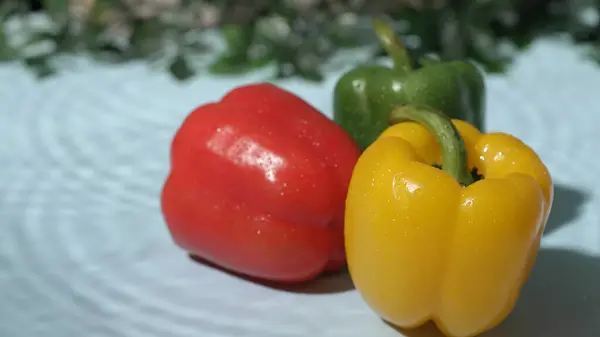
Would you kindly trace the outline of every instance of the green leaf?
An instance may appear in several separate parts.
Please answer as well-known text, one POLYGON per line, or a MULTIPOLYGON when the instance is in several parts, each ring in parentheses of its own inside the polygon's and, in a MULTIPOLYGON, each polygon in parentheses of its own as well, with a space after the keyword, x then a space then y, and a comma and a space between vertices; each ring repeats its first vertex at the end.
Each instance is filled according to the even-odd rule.
MULTIPOLYGON (((91 22, 86 23, 84 32, 80 38, 80 41, 84 43, 84 45, 92 49, 94 45, 97 44, 100 37, 105 32, 106 28, 105 26, 100 24, 93 21, 89 21, 91 22)), ((69 39, 69 36, 65 36, 65 38, 69 39)))
POLYGON ((17 52, 8 42, 4 29, 4 25, 0 24, 0 61, 8 61, 13 60, 17 57, 18 53, 17 52))
POLYGON ((272 62, 271 56, 267 54, 255 59, 249 59, 245 57, 235 57, 224 55, 219 58, 209 66, 209 72, 214 74, 227 75, 237 75, 246 73, 263 67, 272 62))
POLYGON ((229 75, 236 74, 242 74, 250 70, 249 64, 245 58, 241 58, 229 57, 225 55, 219 58, 213 63, 209 67, 209 72, 213 74, 218 74, 222 75, 225 74, 229 75))
POLYGON ((600 44, 596 44, 595 46, 592 46, 591 50, 588 50, 587 52, 587 56, 594 62, 599 66, 600 66, 600 44))
POLYGON ((252 45, 254 32, 255 30, 253 25, 226 25, 221 28, 221 33, 226 43, 227 47, 226 53, 229 55, 244 55, 250 47, 252 45))
POLYGON ((242 74, 268 63, 268 58, 260 58, 253 61, 249 56, 249 51, 253 43, 253 38, 255 30, 253 25, 238 25, 226 24, 221 29, 221 35, 226 45, 226 50, 220 55, 216 61, 209 66, 209 72, 216 74, 242 74))
POLYGON ((143 58, 160 50, 164 47, 163 42, 163 37, 166 29, 156 17, 155 19, 143 20, 135 20, 133 23, 133 32, 130 39, 130 55, 134 58, 143 58))
MULTIPOLYGON (((99 14, 108 9, 115 10, 119 12, 127 14, 129 17, 130 11, 130 7, 126 3, 126 1, 120 0, 94 0, 94 5, 96 13, 99 14)), ((83 0, 76 0, 81 1, 83 0)))
POLYGON ((77 46, 78 42, 77 36, 71 33, 69 24, 65 24, 55 33, 50 35, 48 38, 56 43, 57 48, 57 52, 60 53, 73 52, 77 46))
POLYGON ((108 42, 103 43, 99 43, 95 45, 93 49, 91 49, 92 53, 92 57, 100 62, 111 62, 115 63, 119 62, 128 61, 124 51, 119 47, 112 43, 108 42))
POLYGON ((321 82, 324 78, 323 74, 317 69, 308 69, 304 70, 298 70, 297 73, 300 77, 308 81, 315 82, 321 82))
POLYGON ((55 68, 51 66, 50 61, 50 57, 47 55, 38 56, 27 58, 24 61, 25 65, 31 69, 38 78, 45 78, 55 74, 56 70, 55 68))
POLYGON ((188 62, 183 55, 179 55, 173 59, 169 67, 170 72, 176 79, 180 81, 184 81, 194 76, 195 74, 194 70, 190 66, 188 62))
POLYGON ((204 41, 197 39, 198 40, 189 41, 185 42, 184 46, 186 50, 193 53, 204 52, 210 51, 211 49, 209 45, 204 41))
POLYGON ((62 22, 68 18, 69 14, 69 0, 43 0, 43 4, 44 8, 48 11, 50 15, 55 21, 62 22))

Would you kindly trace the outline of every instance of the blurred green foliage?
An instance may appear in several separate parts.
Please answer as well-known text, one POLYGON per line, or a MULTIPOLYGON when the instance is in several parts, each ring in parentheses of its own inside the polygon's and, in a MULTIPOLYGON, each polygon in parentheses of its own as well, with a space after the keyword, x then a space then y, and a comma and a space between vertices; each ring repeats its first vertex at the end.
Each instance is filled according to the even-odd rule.
POLYGON ((215 0, 211 1, 177 0, 41 0, 41 9, 33 11, 30 3, 23 0, 0 0, 0 61, 20 61, 41 77, 51 75, 59 68, 56 61, 65 56, 88 54, 98 61, 112 64, 134 61, 147 61, 168 71, 177 79, 184 80, 203 72, 232 76, 271 65, 277 78, 298 77, 317 81, 322 78, 323 68, 337 53, 353 48, 367 48, 373 60, 383 54, 369 28, 369 19, 374 15, 385 15, 392 21, 415 58, 433 54, 446 59, 469 58, 479 63, 489 72, 502 72, 517 52, 528 46, 535 39, 542 36, 562 35, 576 44, 590 46, 590 57, 600 59, 599 0, 272 0, 215 0), (226 49, 218 51, 209 38, 216 32, 221 36, 226 49), (204 56, 218 54, 216 60, 204 56))

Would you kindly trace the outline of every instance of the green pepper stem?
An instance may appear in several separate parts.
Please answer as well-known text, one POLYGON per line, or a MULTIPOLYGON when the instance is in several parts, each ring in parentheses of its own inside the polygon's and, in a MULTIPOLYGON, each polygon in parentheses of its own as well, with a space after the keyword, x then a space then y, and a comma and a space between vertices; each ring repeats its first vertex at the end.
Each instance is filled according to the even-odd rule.
POLYGON ((390 115, 390 123, 395 124, 406 121, 411 121, 416 122, 424 126, 433 134, 440 145, 443 163, 442 170, 454 177, 461 185, 466 186, 472 184, 474 180, 468 168, 467 159, 467 154, 464 142, 460 134, 452 122, 450 118, 443 113, 430 107, 421 105, 403 105, 393 109, 390 115))
POLYGON ((395 68, 409 73, 413 68, 411 59, 405 47, 393 30, 389 24, 385 23, 382 19, 374 18, 372 21, 372 26, 381 44, 392 60, 395 68))

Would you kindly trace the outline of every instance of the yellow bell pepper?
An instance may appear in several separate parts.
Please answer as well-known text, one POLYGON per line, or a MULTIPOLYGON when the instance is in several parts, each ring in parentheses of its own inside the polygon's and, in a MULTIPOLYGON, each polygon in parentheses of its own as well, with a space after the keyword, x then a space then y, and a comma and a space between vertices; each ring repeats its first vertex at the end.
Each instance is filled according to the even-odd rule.
POLYGON ((349 270, 355 286, 367 304, 384 320, 393 325, 404 328, 414 328, 432 320, 446 336, 461 337, 474 336, 497 325, 505 319, 512 310, 534 263, 553 200, 553 184, 548 170, 533 150, 515 137, 502 133, 481 134, 474 126, 459 120, 451 120, 443 114, 424 106, 401 106, 391 113, 392 125, 361 155, 353 172, 346 201, 345 240, 349 270))

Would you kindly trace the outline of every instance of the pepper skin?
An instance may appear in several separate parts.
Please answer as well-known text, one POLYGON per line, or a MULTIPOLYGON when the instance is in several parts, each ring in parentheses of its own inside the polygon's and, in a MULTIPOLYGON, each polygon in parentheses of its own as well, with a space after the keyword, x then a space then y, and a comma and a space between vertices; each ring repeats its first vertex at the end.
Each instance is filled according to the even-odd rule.
POLYGON ((420 68, 414 69, 406 50, 391 28, 380 20, 375 19, 372 24, 381 43, 393 61, 393 68, 377 65, 361 65, 342 75, 335 86, 333 107, 334 121, 343 127, 357 142, 363 150, 374 141, 388 126, 389 113, 394 106, 408 104, 426 104, 443 112, 453 118, 467 121, 482 131, 484 127, 485 101, 486 91, 484 79, 479 70, 472 64, 466 61, 437 61, 432 59, 422 63, 420 68))
POLYGON ((346 265, 343 237, 344 202, 351 173, 360 152, 355 142, 336 124, 300 98, 271 84, 252 84, 233 89, 219 102, 202 105, 190 113, 174 136, 171 151, 171 169, 162 191, 161 201, 164 217, 175 243, 191 254, 226 269, 258 280, 291 283, 310 280, 327 270, 339 270, 346 265))
POLYGON ((474 336, 501 323, 513 309, 521 288, 533 267, 553 199, 553 185, 549 172, 533 150, 516 138, 504 133, 483 134, 465 121, 451 120, 441 113, 427 107, 405 106, 394 109, 391 119, 398 123, 388 128, 360 157, 353 173, 346 202, 345 238, 349 270, 358 291, 369 306, 386 321, 402 328, 413 328, 432 320, 445 335, 456 337, 474 336), (475 181, 468 168, 477 168, 484 178, 475 181), (443 171, 432 165, 441 163, 443 171))

